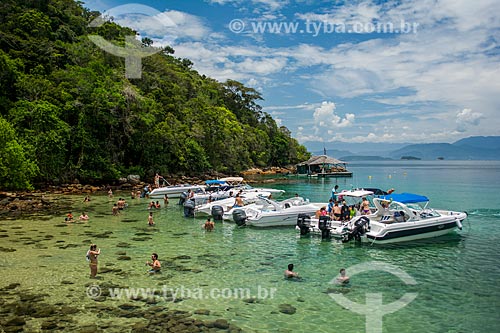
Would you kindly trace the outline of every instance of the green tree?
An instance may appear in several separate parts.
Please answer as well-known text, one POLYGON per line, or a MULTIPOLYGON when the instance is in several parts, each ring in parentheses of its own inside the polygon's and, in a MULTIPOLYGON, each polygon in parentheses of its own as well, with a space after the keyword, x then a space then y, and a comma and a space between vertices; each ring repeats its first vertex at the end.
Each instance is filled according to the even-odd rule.
POLYGON ((32 189, 33 187, 31 181, 35 177, 37 170, 36 164, 27 156, 29 156, 23 148, 23 144, 18 141, 14 129, 9 122, 0 116, 0 187, 7 189, 32 189))

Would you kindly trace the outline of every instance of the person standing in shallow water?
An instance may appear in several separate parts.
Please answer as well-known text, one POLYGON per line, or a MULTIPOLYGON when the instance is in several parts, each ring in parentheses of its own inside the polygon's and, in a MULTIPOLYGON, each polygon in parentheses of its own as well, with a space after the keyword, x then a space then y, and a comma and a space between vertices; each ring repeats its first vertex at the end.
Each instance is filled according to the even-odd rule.
POLYGON ((158 254, 154 253, 152 253, 151 260, 152 258, 152 262, 147 261, 146 264, 147 265, 151 267, 151 269, 147 272, 152 273, 156 273, 160 272, 161 268, 161 264, 159 260, 158 259, 158 254))
POLYGON ((90 268, 90 276, 91 278, 95 278, 97 273, 98 263, 97 257, 100 253, 100 249, 97 249, 97 245, 93 244, 89 246, 91 247, 87 253, 87 257, 90 262, 89 266, 90 268))
POLYGON ((154 226, 155 224, 153 218, 153 212, 150 212, 148 218, 148 225, 150 226, 154 226))
POLYGON ((208 218, 203 227, 206 231, 211 231, 214 229, 214 225, 215 227, 213 220, 212 222, 210 218, 208 218))

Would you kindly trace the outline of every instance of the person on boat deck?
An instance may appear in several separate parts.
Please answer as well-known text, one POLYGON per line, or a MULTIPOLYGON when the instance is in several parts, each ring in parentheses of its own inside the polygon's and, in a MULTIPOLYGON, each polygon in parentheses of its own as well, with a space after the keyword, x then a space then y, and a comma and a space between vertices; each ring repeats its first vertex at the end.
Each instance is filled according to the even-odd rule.
POLYGON ((238 207, 243 207, 244 205, 244 203, 241 197, 240 198, 240 194, 238 193, 235 198, 235 203, 233 207, 235 208, 238 207))
POLYGON ((382 212, 385 214, 389 214, 389 202, 385 201, 382 201, 381 204, 382 208, 382 212))
POLYGON ((288 264, 287 270, 285 270, 284 274, 285 278, 290 278, 299 277, 298 273, 297 272, 293 272, 294 266, 293 264, 288 264))
POLYGON ((369 202, 366 197, 364 197, 362 198, 361 209, 361 213, 362 215, 366 215, 370 214, 369 202))
POLYGON ((339 277, 337 279, 338 282, 344 284, 349 282, 349 278, 346 274, 346 270, 343 268, 341 268, 339 273, 340 273, 339 277))
POLYGON ((157 172, 154 177, 154 188, 159 188, 160 182, 160 177, 161 177, 157 172))
POLYGON ((158 259, 158 254, 154 253, 153 252, 151 256, 152 262, 147 261, 146 264, 147 265, 151 267, 151 269, 147 272, 152 273, 156 273, 160 272, 161 268, 161 264, 159 260, 158 259))
POLYGON ((317 211, 316 210, 315 216, 318 220, 320 216, 326 216, 328 215, 326 209, 326 207, 324 206, 322 207, 317 211))
POLYGON ((347 205, 346 200, 342 201, 341 212, 341 220, 344 221, 348 221, 349 219, 350 214, 349 207, 347 205))
POLYGON ((336 194, 337 196, 339 186, 337 185, 336 184, 332 190, 331 199, 332 197, 333 201, 336 201, 337 199, 336 194))
POLYGON ((333 220, 339 221, 340 220, 342 215, 341 208, 338 203, 338 201, 335 201, 334 204, 332 211, 332 216, 331 216, 333 220))
POLYGON ((331 215, 332 213, 333 208, 334 204, 334 200, 331 198, 330 197, 327 209, 328 214, 331 215))
POLYGON ((354 205, 352 205, 350 206, 349 215, 349 219, 355 218, 354 217, 357 215, 357 211, 354 205))
POLYGON ((192 199, 194 196, 194 190, 193 192, 190 188, 187 193, 187 199, 192 199))

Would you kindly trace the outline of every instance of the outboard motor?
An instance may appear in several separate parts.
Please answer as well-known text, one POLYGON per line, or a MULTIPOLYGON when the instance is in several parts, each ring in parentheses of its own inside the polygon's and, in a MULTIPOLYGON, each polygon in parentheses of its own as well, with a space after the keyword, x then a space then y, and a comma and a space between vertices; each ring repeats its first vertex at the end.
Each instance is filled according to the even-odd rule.
POLYGON ((213 217, 215 221, 222 221, 223 213, 224 215, 224 210, 222 206, 218 205, 215 205, 211 207, 211 214, 213 217))
POLYGON ((240 209, 235 209, 232 214, 234 222, 239 226, 241 226, 245 225, 247 218, 246 212, 244 210, 240 209))
POLYGON ((331 233, 330 226, 331 228, 330 217, 328 216, 320 216, 319 219, 318 223, 318 227, 321 231, 321 234, 323 239, 328 238, 330 238, 330 231, 331 233))
POLYGON ((179 200, 178 204, 180 205, 184 204, 184 203, 186 200, 188 196, 187 192, 182 192, 179 198, 179 200))
POLYGON ((309 215, 301 213, 301 214, 298 215, 297 222, 297 226, 299 227, 300 231, 300 235, 305 235, 309 234, 310 230, 311 221, 311 217, 309 215))
POLYGON ((369 229, 369 224, 370 220, 367 217, 363 216, 354 222, 354 225, 352 229, 346 234, 342 240, 342 242, 347 242, 353 239, 357 241, 361 241, 361 236, 365 234, 369 229))
POLYGON ((187 217, 194 217, 195 203, 195 201, 191 199, 188 200, 187 200, 183 203, 184 209, 184 216, 187 217))

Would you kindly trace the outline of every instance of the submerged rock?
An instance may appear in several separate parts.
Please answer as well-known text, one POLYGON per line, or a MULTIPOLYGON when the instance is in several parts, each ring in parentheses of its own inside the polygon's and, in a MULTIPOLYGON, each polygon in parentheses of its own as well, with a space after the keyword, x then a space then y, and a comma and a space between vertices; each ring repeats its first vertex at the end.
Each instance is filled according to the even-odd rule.
POLYGON ((289 304, 280 304, 279 307, 279 312, 286 314, 295 314, 296 312, 296 308, 289 304))
POLYGON ((191 259, 191 257, 187 255, 179 255, 181 256, 177 256, 171 259, 178 260, 182 260, 191 259))
POLYGON ((0 247, 0 252, 14 252, 17 250, 13 248, 8 248, 0 247))

